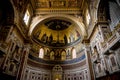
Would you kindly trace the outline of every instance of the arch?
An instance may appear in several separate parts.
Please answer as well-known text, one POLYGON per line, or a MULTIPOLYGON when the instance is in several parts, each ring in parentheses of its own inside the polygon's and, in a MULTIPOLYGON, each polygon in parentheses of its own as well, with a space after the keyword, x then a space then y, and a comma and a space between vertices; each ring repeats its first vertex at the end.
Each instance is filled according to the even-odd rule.
POLYGON ((102 19, 102 22, 103 21, 110 21, 109 24, 111 31, 113 31, 115 27, 116 27, 120 20, 120 15, 119 17, 120 11, 120 7, 118 3, 117 4, 116 0, 110 0, 108 1, 100 0, 97 12, 98 21, 99 21, 102 19), (104 10, 104 15, 101 15, 101 11, 102 13, 104 10), (103 18, 104 18, 103 20, 102 18, 103 18), (117 12, 117 13, 116 14, 116 12, 117 12))
POLYGON ((97 12, 97 15, 98 21, 108 21, 110 19, 109 10, 108 1, 100 0, 97 12))
POLYGON ((64 49, 61 54, 61 60, 66 60, 66 51, 64 49))
POLYGON ((5 25, 9 24, 13 24, 14 22, 14 10, 13 6, 9 0, 0 0, 0 24, 5 25))
POLYGON ((85 25, 81 22, 80 22, 78 18, 68 15, 64 15, 54 14, 55 15, 51 15, 41 16, 43 17, 39 16, 35 17, 32 24, 30 25, 29 36, 33 33, 32 32, 37 25, 37 24, 41 23, 46 20, 53 18, 60 18, 66 20, 68 20, 74 23, 75 23, 75 25, 79 27, 81 31, 80 31, 83 37, 87 35, 86 28, 85 30, 85 25))
POLYGON ((53 49, 50 53, 50 60, 54 60, 55 51, 54 53, 53 49))

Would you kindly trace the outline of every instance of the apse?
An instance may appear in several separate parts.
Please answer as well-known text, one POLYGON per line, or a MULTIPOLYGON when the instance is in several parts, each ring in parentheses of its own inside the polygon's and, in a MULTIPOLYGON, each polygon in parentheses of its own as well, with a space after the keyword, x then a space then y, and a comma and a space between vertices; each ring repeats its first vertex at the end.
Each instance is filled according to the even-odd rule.
POLYGON ((60 18, 50 18, 52 19, 47 19, 43 21, 38 23, 32 32, 31 39, 34 42, 40 45, 52 48, 61 48, 70 47, 80 42, 81 40, 81 33, 79 28, 76 24, 75 26, 75 23, 69 20, 60 18))

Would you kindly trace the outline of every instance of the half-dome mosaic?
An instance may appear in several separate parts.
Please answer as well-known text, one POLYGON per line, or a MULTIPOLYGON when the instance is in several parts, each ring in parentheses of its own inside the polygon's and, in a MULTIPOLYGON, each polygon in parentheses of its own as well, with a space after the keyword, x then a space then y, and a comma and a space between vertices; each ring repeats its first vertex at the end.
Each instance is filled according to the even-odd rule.
POLYGON ((79 28, 73 23, 69 21, 61 19, 54 19, 46 21, 45 21, 41 23, 39 23, 33 31, 32 34, 32 40, 37 43, 41 45, 51 47, 58 48, 72 46, 73 44, 74 42, 74 44, 80 42, 81 38, 81 36, 79 28))

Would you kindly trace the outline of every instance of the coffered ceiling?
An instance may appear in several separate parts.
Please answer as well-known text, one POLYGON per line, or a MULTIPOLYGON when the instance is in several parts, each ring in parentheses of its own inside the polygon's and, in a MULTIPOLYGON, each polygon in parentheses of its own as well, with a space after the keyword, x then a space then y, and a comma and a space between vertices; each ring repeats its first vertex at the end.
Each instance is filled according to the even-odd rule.
POLYGON ((77 8, 77 7, 81 8, 84 1, 85 0, 37 0, 37 8, 57 8, 55 7, 60 8, 77 8))
POLYGON ((36 14, 41 14, 56 13, 60 13, 58 12, 66 14, 65 13, 69 14, 67 13, 72 14, 77 14, 75 13, 80 14, 81 14, 82 9, 83 11, 83 6, 85 3, 85 1, 83 0, 36 0, 36 12, 35 10, 36 14))

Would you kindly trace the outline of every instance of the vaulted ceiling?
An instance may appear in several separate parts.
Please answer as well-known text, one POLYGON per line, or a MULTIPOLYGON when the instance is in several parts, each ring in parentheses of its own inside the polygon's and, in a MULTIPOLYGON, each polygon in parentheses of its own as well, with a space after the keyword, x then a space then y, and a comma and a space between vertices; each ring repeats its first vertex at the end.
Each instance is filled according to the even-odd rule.
POLYGON ((35 8, 34 13, 35 17, 33 19, 30 27, 29 34, 31 37, 32 41, 36 43, 44 46, 56 48, 67 47, 73 46, 73 44, 76 44, 84 39, 87 35, 87 31, 86 29, 88 28, 86 24, 86 13, 87 9, 89 12, 89 1, 87 0, 35 0, 35 8), (49 39, 53 38, 52 39, 52 40, 49 39))

